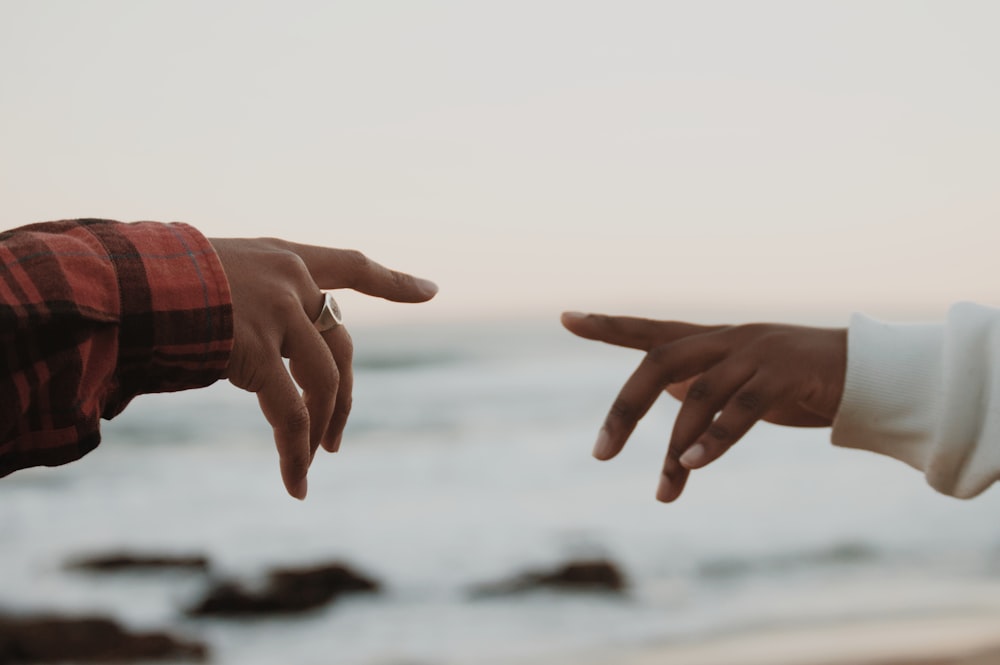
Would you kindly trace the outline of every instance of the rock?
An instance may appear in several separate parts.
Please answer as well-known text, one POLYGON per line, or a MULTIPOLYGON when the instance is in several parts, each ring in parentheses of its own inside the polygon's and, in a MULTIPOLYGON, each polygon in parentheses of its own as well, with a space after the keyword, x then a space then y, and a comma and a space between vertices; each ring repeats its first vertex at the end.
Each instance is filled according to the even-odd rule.
POLYGON ((93 572, 105 572, 167 570, 175 569, 197 571, 206 571, 209 567, 209 561, 207 557, 199 555, 182 556, 167 554, 149 554, 126 552, 114 552, 77 558, 66 563, 68 568, 93 572))
POLYGON ((304 612, 319 607, 346 593, 374 592, 379 589, 378 583, 353 571, 342 564, 334 563, 315 567, 298 569, 275 569, 270 572, 267 585, 263 589, 253 590, 233 582, 224 582, 217 585, 196 605, 188 610, 188 614, 194 616, 248 616, 304 612))
POLYGON ((334 563, 308 568, 275 569, 270 574, 271 586, 293 593, 308 593, 316 589, 323 589, 335 594, 358 592, 373 592, 378 590, 378 583, 355 572, 341 564, 334 563))
POLYGON ((605 560, 570 561, 560 567, 550 571, 531 571, 510 579, 477 587, 472 590, 474 596, 489 596, 510 594, 542 589, 565 591, 579 591, 613 593, 622 593, 626 587, 625 578, 614 564, 605 560))
POLYGON ((100 616, 68 617, 44 615, 31 617, 0 617, 0 663, 10 664, 49 663, 119 663, 163 659, 197 661, 205 661, 208 650, 204 644, 184 641, 165 633, 130 633, 113 620, 100 616))

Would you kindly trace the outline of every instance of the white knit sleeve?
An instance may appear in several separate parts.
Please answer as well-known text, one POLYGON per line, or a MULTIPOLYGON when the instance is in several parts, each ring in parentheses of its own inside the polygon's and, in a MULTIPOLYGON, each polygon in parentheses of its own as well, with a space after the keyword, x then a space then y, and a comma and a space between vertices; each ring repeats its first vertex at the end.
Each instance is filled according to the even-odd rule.
POLYGON ((848 335, 848 364, 844 395, 830 435, 835 445, 869 450, 894 457, 924 472, 930 485, 942 493, 964 498, 974 497, 1000 478, 1000 310, 962 302, 952 307, 945 325, 903 325, 882 323, 858 314, 852 318, 848 335))

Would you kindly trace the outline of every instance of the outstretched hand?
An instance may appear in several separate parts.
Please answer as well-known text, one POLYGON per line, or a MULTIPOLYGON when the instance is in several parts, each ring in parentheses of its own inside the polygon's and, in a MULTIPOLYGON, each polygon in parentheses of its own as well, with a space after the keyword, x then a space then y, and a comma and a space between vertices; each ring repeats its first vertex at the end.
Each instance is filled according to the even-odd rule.
POLYGON ((830 426, 837 411, 845 381, 847 336, 845 329, 829 329, 773 324, 754 324, 735 326, 703 326, 688 323, 570 312, 562 314, 562 324, 573 333, 585 338, 646 351, 645 357, 621 390, 600 430, 593 454, 600 460, 609 460, 621 451, 635 427, 664 389, 683 402, 674 424, 656 498, 667 503, 674 500, 683 492, 690 470, 701 468, 720 457, 759 420, 790 426, 830 426))
POLYGON ((398 302, 422 302, 431 299, 438 290, 432 282, 387 269, 356 251, 317 247, 273 239, 211 239, 230 284, 234 322, 233 349, 225 375, 232 384, 257 395, 261 410, 273 429, 283 482, 290 495, 303 500, 307 491, 306 472, 319 445, 334 453, 339 447, 351 407, 353 343, 342 325, 320 333, 313 324, 322 309, 324 298, 322 290, 346 288, 398 302), (290 376, 281 358, 289 358, 290 376))

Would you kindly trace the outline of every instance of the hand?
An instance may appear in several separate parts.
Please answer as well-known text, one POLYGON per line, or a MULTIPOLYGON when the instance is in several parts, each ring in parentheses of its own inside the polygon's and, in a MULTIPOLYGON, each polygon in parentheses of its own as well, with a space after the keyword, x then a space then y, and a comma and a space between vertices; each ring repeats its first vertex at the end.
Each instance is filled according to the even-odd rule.
POLYGON ((753 324, 737 326, 704 326, 687 323, 576 313, 563 313, 562 325, 581 337, 646 351, 645 357, 619 393, 601 429, 593 453, 598 459, 609 460, 621 451, 635 427, 664 389, 683 402, 674 424, 656 499, 669 503, 682 494, 690 470, 700 468, 720 457, 759 420, 790 426, 830 426, 838 408, 845 380, 847 336, 845 329, 827 329, 775 324, 753 324))
POLYGON ((343 325, 321 333, 312 325, 322 309, 325 289, 350 288, 363 293, 400 302, 421 302, 431 299, 438 290, 434 283, 387 269, 355 251, 308 246, 275 239, 211 239, 230 284, 234 322, 234 342, 226 376, 235 386, 256 394, 263 414, 273 428, 284 486, 292 496, 303 500, 307 491, 306 473, 319 444, 333 453, 338 449, 351 407, 353 344, 343 325), (290 376, 281 358, 289 358, 290 376))

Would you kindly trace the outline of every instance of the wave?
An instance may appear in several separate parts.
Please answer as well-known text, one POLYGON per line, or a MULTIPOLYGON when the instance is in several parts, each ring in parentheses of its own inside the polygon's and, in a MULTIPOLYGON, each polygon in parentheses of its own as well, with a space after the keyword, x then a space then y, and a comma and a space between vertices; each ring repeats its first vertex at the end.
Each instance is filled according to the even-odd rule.
POLYGON ((816 568, 867 563, 875 560, 880 556, 874 548, 865 544, 856 542, 845 542, 825 548, 750 558, 740 557, 729 557, 710 560, 701 564, 697 570, 700 577, 714 579, 730 579, 762 573, 786 572, 796 569, 816 568))
POLYGON ((363 354, 354 358, 353 366, 356 371, 386 371, 405 370, 438 366, 454 365, 469 359, 468 357, 458 353, 446 351, 427 353, 408 353, 404 352, 396 353, 363 354))

